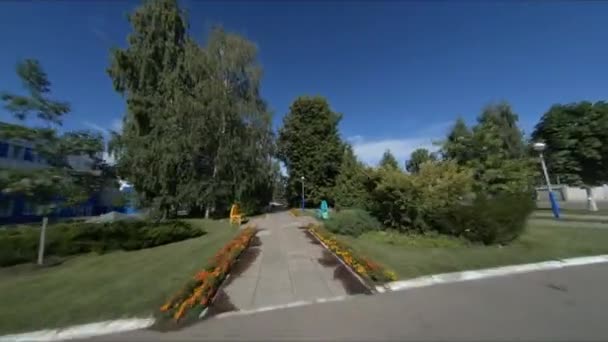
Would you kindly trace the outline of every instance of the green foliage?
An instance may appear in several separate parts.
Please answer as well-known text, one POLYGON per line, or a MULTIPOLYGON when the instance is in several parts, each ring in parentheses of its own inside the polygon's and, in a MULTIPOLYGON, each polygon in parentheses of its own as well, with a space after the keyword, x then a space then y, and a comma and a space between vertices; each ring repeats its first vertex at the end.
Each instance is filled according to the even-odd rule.
POLYGON ((369 192, 365 185, 368 178, 366 174, 364 165, 358 161, 351 146, 347 144, 345 146, 339 173, 332 194, 335 203, 335 207, 340 208, 359 208, 363 209, 367 207, 369 203, 369 192))
POLYGON ((386 150, 383 154, 383 155, 379 163, 379 167, 382 168, 386 169, 399 170, 399 163, 396 158, 391 152, 390 150, 386 150))
POLYGON ((17 64, 16 71, 24 86, 29 91, 29 96, 23 96, 14 94, 7 92, 0 93, 0 99, 5 102, 5 109, 13 114, 18 120, 24 120, 29 114, 34 114, 41 120, 60 125, 62 116, 70 111, 70 105, 66 102, 50 100, 46 95, 50 92, 51 83, 39 62, 33 59, 25 59, 17 64))
POLYGON ((324 223, 326 229, 335 234, 348 235, 357 237, 363 233, 370 231, 376 231, 382 228, 379 221, 368 213, 367 211, 359 209, 348 209, 332 214, 329 220, 324 223))
MULTIPOLYGON (((45 254, 49 256, 66 256, 91 252, 102 252, 119 249, 126 250, 134 250, 153 247, 203 235, 204 231, 181 221, 174 221, 159 223, 153 223, 142 221, 117 221, 119 222, 101 224, 77 222, 69 223, 59 223, 50 226, 47 231, 45 254)), ((34 262, 37 256, 40 228, 0 229, 0 266, 7 266, 27 262, 34 262)))
POLYGON ((472 203, 455 205, 434 215, 434 224, 440 232, 465 238, 471 241, 485 243, 483 244, 509 243, 523 233, 527 219, 535 208, 532 193, 521 193, 517 194, 505 193, 492 198, 479 194, 472 203))
POLYGON ((427 149, 419 148, 412 152, 410 159, 406 163, 406 170, 411 173, 418 173, 422 164, 428 162, 436 161, 436 156, 434 153, 430 153, 427 149))
POLYGON ((518 116, 514 114, 507 103, 485 107, 476 124, 470 131, 462 119, 458 120, 442 146, 442 154, 446 159, 455 161, 460 165, 473 169, 476 182, 476 190, 489 194, 498 194, 504 192, 516 193, 532 189, 534 177, 538 172, 533 160, 528 156, 523 134, 517 125, 518 116))
POLYGON ((289 178, 287 184, 287 193, 290 204, 297 205, 301 194, 301 176, 305 177, 305 194, 308 204, 316 206, 324 199, 332 202, 331 193, 340 170, 340 166, 343 153, 343 145, 338 132, 338 124, 342 116, 332 111, 327 101, 321 97, 299 97, 291 104, 289 113, 284 117, 283 125, 280 129, 277 143, 279 159, 285 164, 289 178))
POLYGON ((24 120, 33 114, 48 124, 43 128, 0 123, 0 139, 22 141, 30 143, 35 154, 43 158, 49 167, 41 169, 23 170, 10 168, 0 169, 0 188, 4 194, 20 194, 26 196, 31 201, 46 208, 46 213, 53 209, 48 202, 62 197, 67 205, 84 202, 93 191, 98 190, 108 176, 108 169, 101 159, 101 153, 104 148, 103 139, 100 134, 87 131, 70 131, 60 134, 52 127, 53 123, 61 126, 63 115, 70 111, 69 103, 48 99, 51 84, 38 61, 27 59, 17 64, 17 72, 30 96, 15 95, 5 92, 1 97, 6 109, 14 114, 17 119, 24 120), (75 169, 71 166, 69 157, 88 157, 91 169, 84 171, 75 169))
POLYGON ((532 140, 537 141, 544 141, 548 146, 544 153, 548 168, 553 176, 558 176, 562 182, 572 185, 597 185, 608 182, 608 102, 580 102, 566 105, 554 105, 545 113, 532 134, 532 140))
POLYGON ((386 227, 402 231, 412 231, 423 232, 435 229, 429 219, 435 212, 449 207, 465 198, 470 194, 473 184, 473 179, 470 170, 461 167, 451 160, 446 162, 428 163, 423 164, 418 174, 412 175, 406 174, 396 170, 382 170, 376 186, 372 193, 373 207, 373 213, 386 227))
POLYGON ((423 234, 414 233, 410 234, 392 230, 385 231, 369 232, 362 234, 361 239, 367 241, 376 243, 392 245, 393 246, 415 248, 461 248, 471 245, 471 242, 466 239, 439 233, 435 231, 427 232, 423 234))
POLYGON ((173 216, 180 207, 196 212, 204 210, 207 216, 213 211, 221 214, 235 201, 240 201, 243 206, 255 208, 266 205, 272 194, 271 180, 273 176, 271 155, 273 150, 270 113, 260 95, 261 68, 257 60, 257 50, 254 44, 239 36, 214 27, 205 46, 200 46, 186 33, 187 21, 175 0, 155 0, 146 2, 129 15, 133 30, 126 48, 113 51, 111 65, 108 71, 116 90, 127 98, 127 112, 121 134, 115 134, 110 146, 117 159, 119 174, 133 184, 137 192, 142 195, 145 204, 152 205, 164 216, 173 216))

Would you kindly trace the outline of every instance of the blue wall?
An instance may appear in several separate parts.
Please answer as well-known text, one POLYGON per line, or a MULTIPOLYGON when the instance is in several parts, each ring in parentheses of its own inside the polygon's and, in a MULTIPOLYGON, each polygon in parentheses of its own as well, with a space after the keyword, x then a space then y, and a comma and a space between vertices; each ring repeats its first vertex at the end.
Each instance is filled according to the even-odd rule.
MULTIPOLYGON (((60 207, 48 217, 53 218, 61 218, 94 215, 98 215, 112 211, 117 211, 124 212, 124 208, 120 208, 106 207, 99 205, 98 195, 94 195, 86 203, 71 207, 60 207)), ((13 201, 12 213, 10 216, 0 217, 0 225, 7 224, 24 223, 40 221, 43 216, 32 214, 25 214, 24 211, 27 201, 27 199, 22 196, 9 196, 0 194, 0 201, 13 201)), ((54 202, 60 204, 60 199, 54 202)))

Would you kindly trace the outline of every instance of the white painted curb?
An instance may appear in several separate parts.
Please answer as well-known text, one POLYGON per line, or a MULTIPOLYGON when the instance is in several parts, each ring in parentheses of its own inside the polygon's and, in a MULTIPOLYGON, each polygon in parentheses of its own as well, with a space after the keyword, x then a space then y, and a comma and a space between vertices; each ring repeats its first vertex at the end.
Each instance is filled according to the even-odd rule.
POLYGON ((253 309, 228 312, 222 313, 214 316, 213 319, 218 319, 227 317, 247 315, 257 313, 270 311, 304 306, 321 303, 333 302, 338 301, 342 301, 348 298, 350 296, 338 296, 336 297, 322 298, 318 298, 313 300, 307 301, 298 301, 280 305, 262 307, 253 309))
POLYGON ((515 265, 477 270, 439 274, 421 277, 408 280, 391 282, 375 288, 378 292, 397 291, 430 286, 439 284, 443 284, 503 276, 532 272, 557 269, 566 267, 586 265, 608 262, 608 255, 597 255, 599 256, 582 257, 559 260, 548 261, 529 264, 515 265))
POLYGON ((32 332, 0 336, 0 342, 35 341, 55 341, 85 338, 108 334, 117 333, 147 328, 154 323, 154 319, 150 318, 140 319, 135 318, 131 319, 123 319, 99 322, 81 325, 77 325, 60 329, 41 330, 32 332))

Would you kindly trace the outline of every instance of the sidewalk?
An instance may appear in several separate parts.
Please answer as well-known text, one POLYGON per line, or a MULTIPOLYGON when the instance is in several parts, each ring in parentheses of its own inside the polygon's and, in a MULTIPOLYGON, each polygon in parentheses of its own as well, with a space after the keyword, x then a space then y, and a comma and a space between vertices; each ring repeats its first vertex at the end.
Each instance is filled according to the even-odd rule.
POLYGON ((231 273, 231 277, 221 289, 216 302, 210 314, 217 314, 229 311, 251 310, 266 307, 283 305, 295 302, 349 295, 366 293, 366 288, 357 281, 335 258, 313 239, 301 228, 314 221, 309 217, 294 217, 287 212, 268 214, 267 216, 252 220, 259 230, 256 240, 243 256, 231 273))

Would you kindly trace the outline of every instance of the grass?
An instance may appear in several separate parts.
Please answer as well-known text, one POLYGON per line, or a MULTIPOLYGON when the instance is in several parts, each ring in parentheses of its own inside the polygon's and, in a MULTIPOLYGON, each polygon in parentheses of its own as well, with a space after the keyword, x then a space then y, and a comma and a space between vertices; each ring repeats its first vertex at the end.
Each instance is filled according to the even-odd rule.
POLYGON ((401 280, 425 275, 516 264, 520 264, 572 257, 604 254, 608 254, 608 229, 587 228, 583 223, 571 223, 569 227, 549 225, 531 220, 525 233, 517 240, 506 246, 491 246, 475 245, 457 238, 434 236, 410 236, 402 234, 386 232, 367 233, 357 238, 342 236, 340 238, 351 245, 355 250, 396 271, 401 280))
POLYGON ((91 254, 72 258, 58 266, 42 268, 27 264, 4 268, 0 268, 0 335, 10 333, 49 328, 54 328, 103 320, 137 316, 142 317, 152 315, 169 296, 180 289, 187 280, 211 257, 236 234, 237 230, 224 221, 212 221, 196 219, 186 221, 203 227, 208 233, 201 237, 153 248, 129 252, 120 251, 101 255, 91 254))

